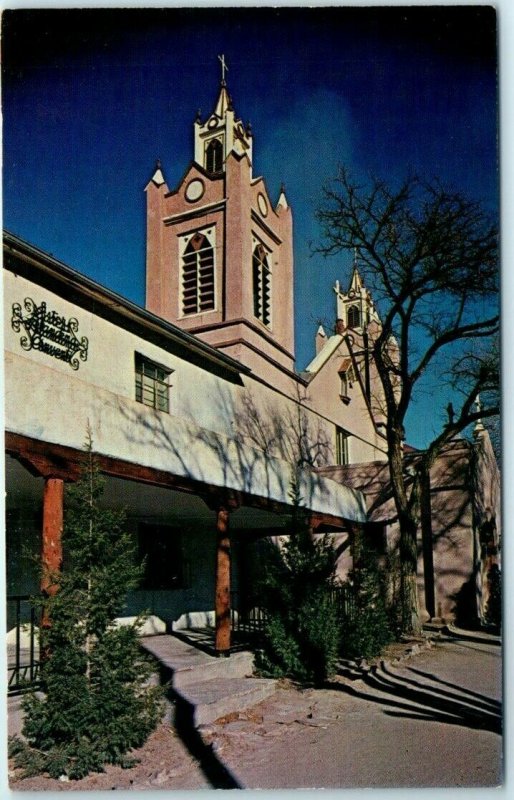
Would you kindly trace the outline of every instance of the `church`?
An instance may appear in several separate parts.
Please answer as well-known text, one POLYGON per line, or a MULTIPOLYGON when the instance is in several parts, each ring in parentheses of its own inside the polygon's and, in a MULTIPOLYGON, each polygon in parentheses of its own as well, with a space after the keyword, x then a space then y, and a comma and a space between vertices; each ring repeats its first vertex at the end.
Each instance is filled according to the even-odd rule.
MULTIPOLYGON (((394 546, 397 535, 395 513, 388 488, 387 455, 379 379, 367 346, 369 332, 380 328, 380 315, 359 274, 357 257, 349 286, 334 286, 334 332, 313 331, 313 358, 302 372, 295 370, 293 211, 283 186, 276 198, 252 171, 253 131, 238 118, 223 72, 211 114, 195 119, 193 157, 177 187, 168 185, 163 164, 157 162, 147 186, 146 304, 143 309, 11 233, 4 233, 5 398, 7 598, 24 597, 43 589, 32 556, 39 553, 44 568, 55 569, 61 562, 65 485, 77 479, 88 429, 106 482, 105 507, 126 509, 128 527, 146 561, 144 581, 127 599, 127 616, 146 610, 168 630, 214 626, 217 653, 230 653, 233 621, 246 604, 259 604, 252 590, 255 549, 262 538, 282 535, 291 517, 291 481, 297 481, 313 534, 331 532, 337 549, 339 578, 343 580, 352 566, 352 538, 357 530, 366 532, 381 553, 394 546)), ((499 475, 487 431, 479 423, 472 442, 460 439, 450 444, 435 464, 419 542, 419 583, 424 619, 480 621, 484 614, 486 574, 498 551, 500 524, 499 475)), ((15 626, 14 612, 8 611, 8 628, 15 626)), ((417 457, 413 449, 406 454, 406 465, 417 457)))

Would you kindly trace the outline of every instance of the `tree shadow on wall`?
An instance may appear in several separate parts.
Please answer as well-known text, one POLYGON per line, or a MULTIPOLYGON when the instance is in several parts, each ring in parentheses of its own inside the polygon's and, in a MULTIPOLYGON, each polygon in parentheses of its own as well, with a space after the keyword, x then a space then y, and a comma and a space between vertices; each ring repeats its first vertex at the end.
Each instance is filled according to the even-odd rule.
POLYGON ((476 569, 466 582, 464 582, 458 592, 450 595, 450 599, 455 603, 454 610, 456 626, 472 630, 476 630, 480 628, 480 621, 477 608, 477 586, 476 569))
POLYGON ((212 428, 203 427, 195 421, 195 408, 181 408, 180 417, 161 413, 131 401, 118 400, 117 411, 126 422, 124 435, 129 448, 148 453, 151 461, 162 464, 161 469, 197 484, 199 496, 206 496, 205 488, 219 487, 219 492, 230 491, 258 497, 265 501, 287 500, 293 471, 301 470, 303 498, 306 507, 315 495, 319 497, 328 493, 325 478, 317 474, 313 466, 327 458, 329 443, 325 432, 297 401, 292 401, 291 408, 283 410, 268 403, 258 407, 248 388, 234 398, 221 390, 209 393, 208 404, 212 428))

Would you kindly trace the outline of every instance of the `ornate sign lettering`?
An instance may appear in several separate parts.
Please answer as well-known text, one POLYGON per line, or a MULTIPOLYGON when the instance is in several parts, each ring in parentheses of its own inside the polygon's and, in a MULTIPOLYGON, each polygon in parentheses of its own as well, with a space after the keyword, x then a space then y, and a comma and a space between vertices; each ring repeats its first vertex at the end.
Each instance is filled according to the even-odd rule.
POLYGON ((76 371, 79 367, 79 359, 86 362, 88 350, 88 339, 84 337, 79 338, 75 335, 78 330, 79 323, 74 317, 67 320, 54 311, 47 311, 47 307, 44 301, 38 307, 31 298, 26 298, 23 303, 24 314, 20 303, 13 303, 11 324, 14 331, 20 333, 22 325, 27 335, 22 335, 20 342, 22 349, 29 351, 33 349, 38 350, 60 360, 67 362, 76 371))

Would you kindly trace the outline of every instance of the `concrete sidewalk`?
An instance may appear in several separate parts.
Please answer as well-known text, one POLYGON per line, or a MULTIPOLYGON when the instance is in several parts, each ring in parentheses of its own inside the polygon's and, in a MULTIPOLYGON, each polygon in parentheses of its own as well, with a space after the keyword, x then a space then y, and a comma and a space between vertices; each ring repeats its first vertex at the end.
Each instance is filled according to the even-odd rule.
POLYGON ((341 675, 326 690, 279 690, 273 697, 236 718, 206 726, 201 732, 241 786, 254 789, 432 787, 492 787, 500 784, 502 777, 501 700, 501 651, 496 645, 446 639, 398 664, 383 663, 348 677, 341 675))

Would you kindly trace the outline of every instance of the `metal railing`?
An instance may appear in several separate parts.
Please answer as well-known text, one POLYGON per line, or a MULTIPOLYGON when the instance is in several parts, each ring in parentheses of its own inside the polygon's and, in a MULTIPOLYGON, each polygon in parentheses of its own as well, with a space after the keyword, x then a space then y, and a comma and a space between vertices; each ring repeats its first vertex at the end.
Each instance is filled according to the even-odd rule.
MULTIPOLYGON (((242 602, 239 592, 231 591, 231 622, 233 632, 243 634, 261 634, 267 619, 267 612, 255 602, 250 601, 242 602)), ((355 605, 352 587, 347 584, 338 584, 332 588, 332 601, 336 607, 339 619, 353 619, 355 612, 355 605)))
POLYGON ((39 629, 36 623, 36 612, 29 595, 15 595, 7 597, 7 618, 11 627, 7 634, 8 676, 8 693, 15 693, 36 685, 38 681, 40 664, 39 657, 39 629))
POLYGON ((339 619, 353 619, 355 612, 355 602, 352 587, 347 584, 338 584, 333 587, 332 594, 332 598, 338 613, 339 619))
POLYGON ((253 603, 249 602, 242 604, 238 591, 231 591, 231 619, 232 631, 237 634, 260 634, 264 627, 267 617, 265 610, 253 603))

